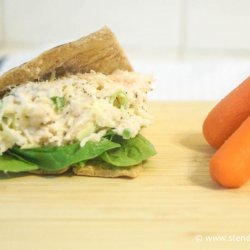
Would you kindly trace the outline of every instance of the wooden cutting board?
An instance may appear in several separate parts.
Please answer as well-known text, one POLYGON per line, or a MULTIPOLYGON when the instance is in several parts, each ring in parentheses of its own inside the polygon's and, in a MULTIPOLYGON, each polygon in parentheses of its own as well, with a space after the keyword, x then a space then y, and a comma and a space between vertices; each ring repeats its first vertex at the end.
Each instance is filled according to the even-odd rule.
POLYGON ((76 176, 44 177, 31 175, 27 176, 8 178, 1 176, 0 183, 0 250, 7 250, 14 249, 23 250, 34 249, 38 250, 51 249, 55 250, 74 249, 153 249, 250 249, 250 185, 245 185, 242 189, 228 190, 221 188, 212 181, 209 175, 208 168, 209 160, 214 151, 206 143, 201 134, 201 123, 212 106, 211 103, 163 103, 152 103, 151 109, 155 117, 155 124, 143 132, 156 146, 158 154, 145 164, 145 171, 137 179, 108 179, 76 176), (210 236, 221 237, 227 236, 226 240, 209 240, 210 236), (230 241, 230 237, 236 239, 238 235, 247 241, 230 241))

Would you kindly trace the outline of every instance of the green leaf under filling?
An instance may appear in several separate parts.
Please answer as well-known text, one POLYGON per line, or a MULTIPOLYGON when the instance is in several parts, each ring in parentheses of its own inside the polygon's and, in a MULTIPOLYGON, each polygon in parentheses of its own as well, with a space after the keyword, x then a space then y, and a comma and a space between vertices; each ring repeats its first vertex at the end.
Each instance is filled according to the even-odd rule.
POLYGON ((39 168, 36 164, 20 160, 10 155, 5 154, 0 157, 0 171, 9 172, 14 172, 16 173, 21 172, 25 172, 29 171, 36 170, 39 168))
MULTIPOLYGON (((120 136, 116 135, 113 132, 108 134, 98 142, 87 142, 84 147, 81 147, 79 143, 70 144, 66 146, 54 147, 49 146, 30 149, 22 149, 16 146, 9 150, 0 157, 0 171, 9 172, 26 172, 39 169, 49 172, 54 172, 73 165, 78 165, 79 163, 87 163, 89 160, 100 161, 105 165, 109 166, 109 168, 124 167, 130 167, 139 164, 143 161, 154 155, 156 152, 152 144, 141 135, 138 135, 134 138, 128 139, 124 139, 120 136)), ((82 168, 84 164, 81 165, 82 168)))
POLYGON ((90 141, 86 143, 84 147, 81 147, 79 143, 72 144, 67 146, 55 147, 42 147, 30 149, 21 149, 15 146, 9 151, 18 155, 27 161, 31 162, 38 165, 42 169, 50 171, 60 170, 73 164, 95 158, 103 153, 108 150, 120 147, 120 145, 105 138, 104 138, 99 142, 92 142, 90 141))
POLYGON ((126 167, 135 165, 139 164, 143 161, 156 154, 156 151, 152 144, 145 138, 141 135, 138 135, 135 137, 127 140, 123 140, 119 138, 118 137, 119 144, 120 142, 121 147, 107 151, 106 151, 100 156, 102 160, 114 166, 121 167, 126 167))

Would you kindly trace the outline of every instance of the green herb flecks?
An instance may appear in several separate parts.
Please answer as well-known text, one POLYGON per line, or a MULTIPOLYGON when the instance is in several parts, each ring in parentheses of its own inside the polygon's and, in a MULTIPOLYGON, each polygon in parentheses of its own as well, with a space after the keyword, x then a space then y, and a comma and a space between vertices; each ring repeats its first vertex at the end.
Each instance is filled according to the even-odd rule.
POLYGON ((57 112, 62 110, 66 104, 66 101, 64 97, 61 97, 56 96, 49 98, 53 101, 55 108, 55 109, 57 112))

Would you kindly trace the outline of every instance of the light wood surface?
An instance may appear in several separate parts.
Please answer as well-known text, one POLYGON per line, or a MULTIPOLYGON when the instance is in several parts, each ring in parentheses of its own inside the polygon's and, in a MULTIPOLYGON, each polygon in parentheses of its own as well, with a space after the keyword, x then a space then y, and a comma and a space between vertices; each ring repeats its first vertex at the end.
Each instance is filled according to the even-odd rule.
POLYGON ((229 242, 221 241, 209 242, 205 240, 206 235, 229 236, 233 237, 250 235, 250 185, 245 185, 242 189, 230 190, 222 189, 211 180, 208 171, 209 160, 214 151, 206 143, 201 134, 201 123, 212 106, 212 103, 152 103, 151 109, 155 117, 155 124, 143 132, 156 146, 158 154, 145 164, 145 170, 137 179, 107 179, 75 176, 43 177, 31 175, 13 178, 0 178, 0 250, 17 250, 72 249, 141 249, 145 250, 176 249, 250 249, 250 242, 229 242), (201 235, 204 239, 199 243, 195 239, 195 235, 201 235))

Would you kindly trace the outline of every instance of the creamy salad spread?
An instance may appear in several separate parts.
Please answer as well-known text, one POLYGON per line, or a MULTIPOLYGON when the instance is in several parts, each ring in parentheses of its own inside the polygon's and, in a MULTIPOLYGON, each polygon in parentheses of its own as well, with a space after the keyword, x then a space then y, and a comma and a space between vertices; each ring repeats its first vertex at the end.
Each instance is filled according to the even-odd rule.
POLYGON ((0 101, 0 154, 17 144, 22 148, 31 148, 46 145, 60 146, 79 141, 82 148, 87 141, 99 141, 107 132, 111 130, 125 139, 132 138, 138 134, 142 127, 148 126, 151 122, 151 117, 147 110, 146 95, 151 89, 150 85, 151 77, 132 72, 117 71, 110 75, 92 72, 84 74, 70 75, 57 79, 53 79, 41 82, 29 82, 11 89, 0 101))

